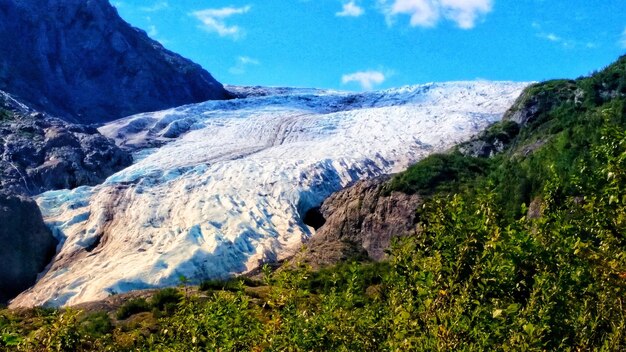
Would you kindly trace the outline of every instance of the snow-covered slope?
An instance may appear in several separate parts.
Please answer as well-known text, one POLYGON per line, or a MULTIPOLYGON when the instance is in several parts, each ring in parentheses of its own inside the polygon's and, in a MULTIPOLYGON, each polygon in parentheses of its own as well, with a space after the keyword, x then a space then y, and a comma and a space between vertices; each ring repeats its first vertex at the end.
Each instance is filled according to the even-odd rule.
POLYGON ((239 94, 249 93, 250 98, 227 101, 215 101, 129 117, 102 127, 101 132, 135 151, 135 164, 112 176, 103 185, 45 193, 38 197, 45 219, 62 243, 55 261, 34 287, 14 300, 13 306, 75 304, 130 290, 178 284, 181 276, 197 281, 247 272, 264 262, 279 260, 293 254, 312 231, 300 221, 304 213, 334 192, 357 180, 400 170, 431 153, 443 150, 469 137, 501 117, 527 84, 504 82, 458 82, 407 87, 393 90, 357 94, 331 91, 292 89, 235 88, 239 94))

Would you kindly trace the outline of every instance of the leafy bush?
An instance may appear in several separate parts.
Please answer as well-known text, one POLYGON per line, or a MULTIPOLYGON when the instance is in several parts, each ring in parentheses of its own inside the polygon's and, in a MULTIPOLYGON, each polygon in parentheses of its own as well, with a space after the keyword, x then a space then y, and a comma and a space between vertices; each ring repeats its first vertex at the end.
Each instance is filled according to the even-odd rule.
POLYGON ((82 337, 79 329, 78 318, 79 312, 71 310, 63 312, 57 312, 54 320, 49 324, 44 325, 43 327, 36 331, 34 335, 28 337, 23 343, 19 345, 20 349, 26 351, 43 351, 66 352, 71 352, 79 350, 82 345, 82 337))
POLYGON ((99 337, 105 335, 109 333, 113 330, 113 326, 110 316, 105 312, 94 312, 96 313, 87 314, 83 316, 79 319, 80 328, 82 333, 86 334, 93 337, 99 337))
POLYGON ((349 286, 351 280, 358 279, 360 287, 364 290, 371 286, 378 285, 382 283, 383 278, 390 269, 388 262, 359 263, 353 262, 351 263, 340 263, 335 266, 321 269, 310 274, 305 281, 305 288, 312 292, 317 293, 328 294, 333 290, 341 290, 349 286))
POLYGON ((171 351, 244 351, 253 350, 262 335, 261 323, 258 318, 259 309, 251 306, 248 299, 241 294, 221 291, 214 294, 209 301, 204 302, 196 299, 184 299, 178 310, 172 317, 164 318, 161 322, 163 326, 162 334, 157 335, 152 339, 145 342, 148 350, 171 351))
POLYGON ((495 123, 486 129, 483 133, 479 134, 478 139, 490 143, 494 143, 497 141, 499 141, 506 145, 510 142, 519 134, 520 130, 520 126, 516 122, 512 121, 500 121, 495 123))
POLYGON ((224 280, 206 280, 201 283, 199 287, 201 291, 210 291, 223 290, 235 292, 242 290, 244 286, 251 287, 257 287, 263 284, 256 280, 243 276, 241 277, 224 280))
POLYGON ((0 108, 0 122, 5 121, 13 120, 14 117, 12 112, 8 111, 4 109, 0 108))
POLYGON ((153 308, 160 311, 173 312, 176 308, 178 304, 181 300, 183 296, 178 289, 174 288, 166 288, 161 290, 160 290, 151 298, 150 303, 153 308))
POLYGON ((143 298, 136 299, 132 299, 123 304, 117 311, 116 315, 117 319, 122 320, 126 319, 133 315, 143 312, 149 312, 152 308, 150 304, 143 298))

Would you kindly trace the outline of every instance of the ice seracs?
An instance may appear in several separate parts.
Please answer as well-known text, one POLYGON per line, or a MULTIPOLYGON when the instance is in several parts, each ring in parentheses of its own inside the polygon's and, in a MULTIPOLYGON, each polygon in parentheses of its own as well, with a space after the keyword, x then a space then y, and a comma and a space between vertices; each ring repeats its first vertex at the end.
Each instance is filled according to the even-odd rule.
POLYGON ((312 231, 302 223, 303 214, 332 193, 357 180, 398 171, 431 153, 444 150, 466 139, 500 118, 527 84, 506 82, 457 82, 406 87, 379 92, 355 93, 316 90, 249 88, 231 88, 247 98, 196 104, 159 112, 136 115, 105 125, 100 131, 135 152, 135 163, 98 186, 44 193, 37 198, 45 218, 62 244, 57 257, 35 286, 13 301, 13 306, 53 305, 57 306, 80 303, 135 289, 175 285, 183 275, 193 281, 228 276, 246 272, 265 262, 279 260, 293 254, 312 231))

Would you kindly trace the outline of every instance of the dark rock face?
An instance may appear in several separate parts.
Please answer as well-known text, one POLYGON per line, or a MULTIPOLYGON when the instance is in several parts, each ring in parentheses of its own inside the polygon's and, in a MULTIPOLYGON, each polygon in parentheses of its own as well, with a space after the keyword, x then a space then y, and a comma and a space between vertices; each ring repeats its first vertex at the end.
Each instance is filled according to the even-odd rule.
POLYGON ((110 140, 101 135, 95 128, 71 124, 35 111, 15 99, 7 93, 0 91, 0 303, 4 303, 35 283, 38 273, 42 271, 50 261, 55 253, 57 242, 45 225, 40 211, 36 203, 24 196, 37 194, 48 190, 69 188, 100 183, 109 175, 129 165, 132 161, 130 154, 121 150, 110 140))
MULTIPOLYGON (((525 90, 503 117, 503 121, 512 121, 523 127, 532 124, 555 107, 559 106, 565 103, 571 103, 578 106, 585 100, 585 92, 579 88, 576 81, 571 80, 569 81, 562 81, 558 84, 552 87, 549 86, 554 84, 549 81, 528 86, 525 90)), ((617 92, 604 92, 610 95, 615 95, 617 92)))
POLYGON ((504 121, 512 121, 522 126, 525 126, 529 123, 537 119, 539 114, 542 109, 542 105, 538 98, 534 96, 529 95, 528 92, 524 92, 516 101, 511 109, 509 109, 503 118, 504 121))
POLYGON ((35 202, 24 197, 0 193, 0 269, 0 303, 5 303, 34 284, 38 274, 44 269, 54 254, 57 243, 43 222, 41 213, 35 202))
POLYGON ((384 195, 383 188, 388 176, 376 179, 359 182, 353 186, 334 194, 323 203, 319 211, 324 218, 325 222, 310 239, 301 259, 314 266, 320 266, 332 264, 355 257, 368 257, 374 260, 383 260, 386 256, 385 252, 390 246, 392 238, 411 234, 416 232, 416 210, 422 202, 418 195, 408 195, 397 192, 388 195, 384 195))
POLYGON ((466 156, 481 158, 487 158, 492 157, 503 152, 506 148, 517 136, 520 131, 520 127, 517 122, 508 120, 506 121, 497 122, 479 134, 475 136, 469 141, 460 144, 456 148, 459 152, 466 156))
POLYGON ((109 121, 136 113, 156 110, 213 99, 224 99, 230 97, 222 85, 198 65, 166 49, 148 37, 145 32, 132 27, 120 18, 115 9, 107 0, 0 0, 0 89, 10 92, 37 109, 73 122, 89 123, 109 121))
POLYGON ((101 182, 109 175, 131 164, 132 158, 128 153, 121 150, 110 140, 100 134, 95 128, 71 124, 31 110, 13 99, 7 94, 0 91, 0 191, 21 194, 34 195, 48 190, 74 188, 83 185, 93 185, 101 182))
POLYGON ((476 139, 463 144, 459 147, 459 151, 463 154, 467 156, 487 158, 487 157, 491 157, 502 152, 506 145, 502 142, 498 140, 494 141, 494 143, 490 143, 487 141, 476 139))

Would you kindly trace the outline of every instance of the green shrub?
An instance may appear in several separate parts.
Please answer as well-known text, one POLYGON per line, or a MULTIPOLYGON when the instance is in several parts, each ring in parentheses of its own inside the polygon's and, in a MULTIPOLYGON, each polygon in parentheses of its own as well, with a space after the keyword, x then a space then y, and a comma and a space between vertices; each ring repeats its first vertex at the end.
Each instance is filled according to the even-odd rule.
POLYGON ((173 316, 165 318, 161 321, 163 325, 163 333, 146 342, 148 350, 171 351, 250 351, 260 344, 260 339, 262 335, 262 325, 257 316, 259 309, 252 306, 247 298, 239 293, 218 291, 207 301, 202 301, 195 299, 185 299, 180 303, 180 308, 173 316))
POLYGON ((29 351, 73 352, 81 349, 82 343, 82 339, 77 318, 80 313, 72 310, 68 310, 63 312, 56 312, 53 320, 39 329, 33 334, 27 337, 19 346, 20 350, 29 351))
POLYGON ((116 316, 118 320, 124 320, 128 318, 133 315, 143 312, 147 312, 151 311, 151 307, 149 303, 143 298, 138 298, 136 299, 132 299, 123 304, 117 311, 116 316))
POLYGON ((97 337, 105 335, 109 333, 113 330, 113 325, 109 316, 106 312, 96 312, 88 314, 82 316, 79 321, 81 332, 86 334, 92 337, 97 337))
POLYGON ((0 122, 13 120, 14 118, 13 113, 4 109, 0 108, 0 122))
POLYGON ((175 310, 177 305, 181 300, 183 296, 178 289, 174 288, 165 288, 155 293, 152 297, 150 301, 151 306, 155 309, 162 311, 171 312, 175 310))
POLYGON ((263 284, 262 282, 246 277, 242 276, 242 277, 224 280, 206 280, 201 283, 199 287, 201 291, 213 291, 222 290, 236 292, 242 290, 244 286, 251 287, 257 287, 263 284))

